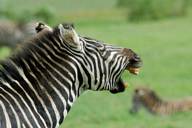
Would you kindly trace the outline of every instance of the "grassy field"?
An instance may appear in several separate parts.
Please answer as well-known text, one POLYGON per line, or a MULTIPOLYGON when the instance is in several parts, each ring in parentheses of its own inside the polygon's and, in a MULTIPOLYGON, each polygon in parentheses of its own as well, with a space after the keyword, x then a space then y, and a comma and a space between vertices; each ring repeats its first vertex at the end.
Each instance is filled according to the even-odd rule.
POLYGON ((191 58, 192 52, 191 48, 192 46, 191 42, 192 38, 191 33, 192 33, 191 18, 174 19, 161 21, 155 23, 151 22, 139 24, 132 24, 124 22, 120 22, 104 24, 95 24, 81 27, 80 25, 76 28, 80 33, 89 35, 98 39, 113 43, 113 44, 131 48, 137 51, 141 56, 144 62, 143 68, 139 76, 133 76, 126 73, 124 75, 124 79, 131 85, 124 94, 112 95, 107 92, 88 92, 81 96, 75 104, 70 113, 63 126, 68 128, 72 127, 75 128, 79 127, 86 128, 117 128, 115 127, 125 128, 129 127, 134 128, 190 128, 191 126, 192 113, 180 113, 169 116, 153 116, 144 111, 143 111, 137 115, 133 116, 128 113, 128 110, 131 106, 131 95, 135 86, 146 85, 154 89, 165 99, 174 99, 186 97, 192 95, 191 76, 192 69, 191 67, 192 63, 191 58))
MULTIPOLYGON (((131 48, 141 55, 140 56, 143 60, 144 64, 142 69, 140 75, 136 76, 131 75, 125 72, 123 76, 125 80, 129 83, 129 88, 124 93, 113 95, 108 92, 97 92, 89 91, 83 94, 75 103, 61 128, 137 128, 191 128, 192 112, 179 113, 169 116, 154 116, 149 114, 143 110, 137 115, 130 115, 128 111, 131 106, 131 96, 135 87, 141 85, 146 85, 157 91, 159 95, 166 99, 180 99, 188 96, 192 96, 192 49, 192 16, 181 18, 164 20, 155 22, 136 23, 138 24, 126 22, 125 17, 124 19, 125 12, 121 10, 113 9, 115 1, 114 0, 108 5, 106 1, 103 3, 107 5, 105 9, 103 4, 99 5, 100 0, 95 4, 94 8, 88 7, 89 12, 86 12, 86 7, 84 4, 80 7, 75 4, 75 7, 79 7, 79 13, 76 13, 68 7, 66 15, 61 17, 58 22, 63 20, 66 21, 65 17, 76 23, 76 29, 80 34, 92 37, 119 46, 131 48), (101 7, 101 9, 97 10, 97 6, 101 7), (87 14, 89 18, 85 18, 87 14)), ((7 50, 3 49, 0 54, 2 58, 7 55, 7 50)), ((60 10, 62 6, 58 4, 60 10)), ((61 16, 61 12, 57 15, 61 16)), ((84 0, 85 4, 86 0, 84 0)))

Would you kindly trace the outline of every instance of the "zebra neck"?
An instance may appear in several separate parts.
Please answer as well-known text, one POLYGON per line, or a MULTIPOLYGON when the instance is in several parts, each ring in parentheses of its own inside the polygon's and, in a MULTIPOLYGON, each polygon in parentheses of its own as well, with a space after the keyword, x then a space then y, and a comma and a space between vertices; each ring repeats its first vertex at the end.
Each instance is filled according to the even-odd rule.
MULTIPOLYGON (((3 65, 2 75, 4 79, 3 82, 4 85, 12 85, 7 87, 14 91, 16 96, 24 99, 20 102, 24 102, 26 104, 21 109, 28 111, 29 109, 37 114, 27 113, 28 120, 31 116, 35 118, 39 118, 43 122, 44 126, 49 127, 56 127, 63 122, 72 105, 75 101, 78 96, 78 94, 72 80, 66 80, 71 78, 66 78, 53 67, 50 66, 49 63, 43 62, 41 59, 41 63, 31 57, 30 61, 21 59, 6 61, 3 65), (47 66, 45 69, 45 65, 47 66)), ((13 106, 16 107, 18 106, 13 106)))

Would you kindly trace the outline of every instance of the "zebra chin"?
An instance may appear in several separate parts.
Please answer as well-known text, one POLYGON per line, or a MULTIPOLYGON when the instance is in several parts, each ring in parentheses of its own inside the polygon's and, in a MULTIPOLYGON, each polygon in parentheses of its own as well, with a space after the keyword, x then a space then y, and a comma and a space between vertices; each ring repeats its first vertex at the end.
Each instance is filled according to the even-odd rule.
POLYGON ((124 92, 126 87, 127 87, 127 83, 126 85, 123 81, 122 78, 118 78, 120 79, 116 82, 116 86, 109 91, 113 94, 114 94, 122 92, 124 92))
MULTIPOLYGON (((119 92, 124 92, 128 85, 124 82, 122 78, 120 77, 116 83, 116 86, 111 89, 110 91, 112 94, 121 93, 119 92)), ((131 74, 138 75, 140 70, 139 66, 135 67, 128 67, 127 69, 131 74)))

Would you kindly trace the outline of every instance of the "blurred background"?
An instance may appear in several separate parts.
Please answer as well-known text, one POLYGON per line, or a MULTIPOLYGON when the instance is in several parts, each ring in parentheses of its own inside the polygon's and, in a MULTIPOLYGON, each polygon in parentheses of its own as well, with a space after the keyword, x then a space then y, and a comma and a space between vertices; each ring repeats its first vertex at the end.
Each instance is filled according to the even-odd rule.
POLYGON ((64 22, 73 22, 78 33, 83 36, 88 36, 112 44, 119 46, 131 48, 139 54, 144 62, 142 70, 138 76, 134 76, 127 73, 122 74, 124 78, 129 85, 128 89, 124 93, 113 95, 108 92, 97 92, 89 91, 85 93, 76 101, 61 128, 148 128, 191 128, 192 112, 177 113, 169 116, 155 116, 150 114, 143 110, 136 115, 132 115, 128 112, 131 107, 131 98, 135 87, 142 85, 148 86, 153 89, 165 99, 179 99, 192 95, 192 8, 192 0, 40 0, 36 1, 32 0, 0 0, 0 61, 9 56, 20 43, 34 34, 33 26, 36 21, 43 21, 51 26, 64 22))

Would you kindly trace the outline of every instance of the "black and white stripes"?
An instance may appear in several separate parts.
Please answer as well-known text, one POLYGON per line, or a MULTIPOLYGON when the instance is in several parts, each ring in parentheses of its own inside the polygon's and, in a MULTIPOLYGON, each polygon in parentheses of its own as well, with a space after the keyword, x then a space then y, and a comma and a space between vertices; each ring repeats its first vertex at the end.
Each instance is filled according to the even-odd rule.
POLYGON ((140 59, 131 49, 117 48, 104 44, 96 40, 79 36, 71 25, 65 24, 61 24, 53 29, 42 29, 34 38, 30 40, 19 50, 11 57, 2 64, 0 72, 0 128, 21 128, 19 127, 28 128, 53 128, 59 126, 67 115, 72 105, 79 95, 86 90, 107 90, 119 92, 122 91, 123 83, 120 77, 122 72, 126 69, 131 68, 139 68, 138 63, 140 63, 140 59))

